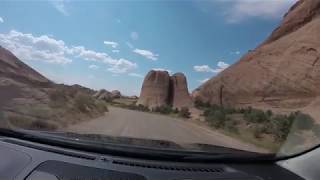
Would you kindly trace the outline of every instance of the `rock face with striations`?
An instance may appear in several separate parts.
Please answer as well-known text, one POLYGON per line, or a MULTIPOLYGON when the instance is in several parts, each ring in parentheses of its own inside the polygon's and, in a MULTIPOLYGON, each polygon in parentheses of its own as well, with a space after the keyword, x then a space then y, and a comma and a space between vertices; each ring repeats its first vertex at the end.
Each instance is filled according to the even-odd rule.
POLYGON ((169 73, 165 71, 157 71, 151 70, 146 76, 143 83, 140 96, 138 101, 137 104, 140 104, 146 106, 150 108, 156 107, 163 106, 168 104, 169 90, 168 92, 169 88, 170 80, 169 73))
POLYGON ((170 77, 170 95, 169 100, 171 100, 170 105, 171 103, 173 107, 177 108, 188 107, 192 106, 192 101, 188 91, 187 82, 187 80, 184 74, 182 73, 176 73, 170 77))
POLYGON ((320 95, 320 0, 300 0, 293 6, 285 16, 279 27, 275 29, 272 33, 260 46, 244 55, 239 61, 205 83, 193 92, 193 98, 214 104, 243 105, 248 105, 256 103, 262 103, 273 106, 281 107, 296 108, 305 106, 311 103, 312 100, 320 95))
POLYGON ((188 91, 186 77, 181 73, 177 73, 170 77, 168 71, 157 71, 151 70, 146 76, 142 85, 141 94, 137 103, 151 108, 168 105, 176 108, 189 107, 192 105, 192 101, 188 91))

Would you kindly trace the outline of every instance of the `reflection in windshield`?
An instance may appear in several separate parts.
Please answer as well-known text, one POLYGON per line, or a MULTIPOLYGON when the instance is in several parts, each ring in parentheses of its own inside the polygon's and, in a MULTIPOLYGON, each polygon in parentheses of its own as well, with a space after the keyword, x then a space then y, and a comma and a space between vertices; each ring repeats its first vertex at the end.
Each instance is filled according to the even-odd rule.
POLYGON ((228 151, 224 147, 252 152, 277 154, 283 156, 298 153, 316 146, 319 142, 320 134, 319 114, 317 110, 319 105, 319 74, 318 65, 320 57, 319 18, 318 14, 320 2, 313 0, 306 1, 261 2, 235 1, 172 1, 136 2, 132 1, 110 2, 81 2, 67 1, 33 2, 0 2, 0 128, 40 131, 52 135, 58 132, 78 140, 84 137, 86 141, 132 145, 128 142, 139 142, 140 147, 150 148, 154 146, 169 150, 212 152, 228 151), (264 11, 266 6, 270 6, 271 11, 264 11))

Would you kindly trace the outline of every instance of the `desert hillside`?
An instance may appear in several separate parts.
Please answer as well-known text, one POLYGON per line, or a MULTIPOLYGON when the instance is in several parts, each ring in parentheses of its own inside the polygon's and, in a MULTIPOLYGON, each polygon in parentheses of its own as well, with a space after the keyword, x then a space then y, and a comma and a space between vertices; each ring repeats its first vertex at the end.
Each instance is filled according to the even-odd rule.
POLYGON ((317 98, 320 94, 320 24, 320 1, 316 0, 300 0, 294 5, 284 17, 280 24, 263 43, 243 56, 239 61, 228 68, 202 85, 193 92, 193 96, 195 99, 213 104, 239 106, 258 105, 277 108, 288 108, 297 109, 316 105, 317 98))
POLYGON ((93 90, 77 85, 69 86, 61 84, 55 84, 18 59, 14 54, 0 46, 0 113, 1 119, 0 126, 18 126, 23 128, 38 129, 55 129, 87 119, 90 119, 102 115, 108 108, 101 102, 92 98, 93 90))

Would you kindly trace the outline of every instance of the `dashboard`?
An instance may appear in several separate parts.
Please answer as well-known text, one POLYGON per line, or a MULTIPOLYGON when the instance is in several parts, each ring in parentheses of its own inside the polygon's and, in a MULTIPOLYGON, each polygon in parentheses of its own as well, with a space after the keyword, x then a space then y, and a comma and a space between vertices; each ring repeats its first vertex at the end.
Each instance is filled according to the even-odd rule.
POLYGON ((141 159, 119 157, 102 154, 91 153, 40 144, 18 139, 5 137, 0 137, 0 180, 12 179, 19 180, 113 180, 214 180, 218 179, 229 180, 300 180, 304 179, 276 163, 216 163, 189 163, 162 161, 145 160, 141 159))

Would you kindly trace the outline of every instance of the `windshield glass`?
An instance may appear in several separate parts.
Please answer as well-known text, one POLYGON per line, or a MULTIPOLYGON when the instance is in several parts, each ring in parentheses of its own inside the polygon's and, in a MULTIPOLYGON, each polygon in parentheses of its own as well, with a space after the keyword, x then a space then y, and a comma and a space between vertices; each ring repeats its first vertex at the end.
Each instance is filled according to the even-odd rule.
POLYGON ((0 125, 2 129, 39 131, 38 136, 63 136, 75 141, 106 143, 166 150, 196 151, 200 154, 206 152, 217 152, 222 153, 230 149, 286 156, 305 151, 319 144, 320 133, 319 98, 320 57, 319 14, 320 1, 314 0, 275 0, 185 1, 77 1, 61 0, 57 1, 0 1, 0 125))

